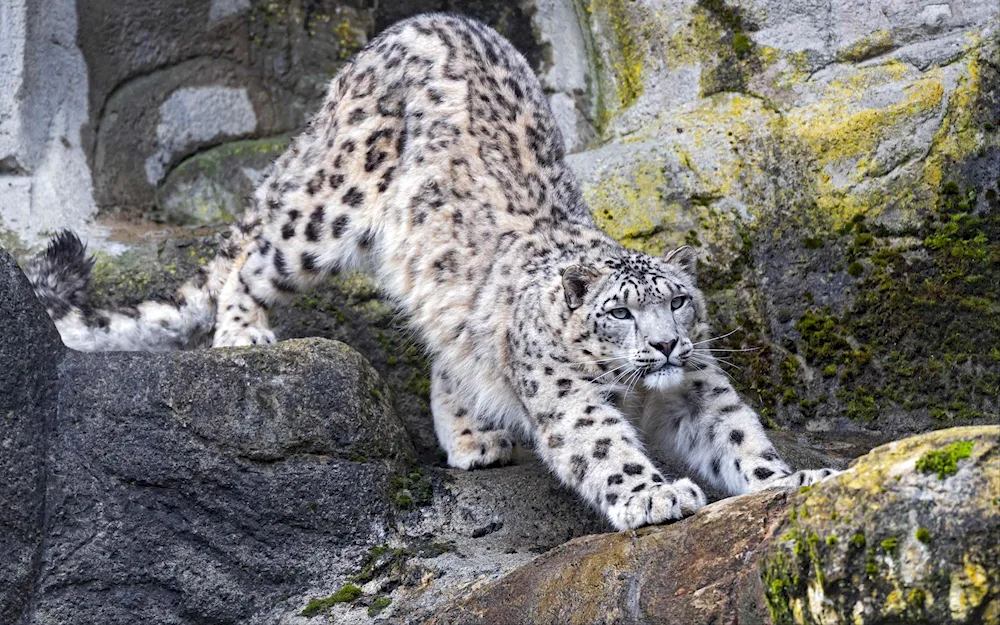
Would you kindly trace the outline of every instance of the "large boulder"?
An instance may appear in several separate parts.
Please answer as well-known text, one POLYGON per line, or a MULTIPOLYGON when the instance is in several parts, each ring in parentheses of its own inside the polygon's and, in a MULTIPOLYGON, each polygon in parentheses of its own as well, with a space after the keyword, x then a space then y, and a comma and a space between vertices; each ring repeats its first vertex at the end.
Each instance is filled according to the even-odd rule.
POLYGON ((318 340, 284 343, 265 350, 224 350, 163 354, 70 354, 60 366, 59 413, 47 444, 46 537, 26 623, 86 621, 108 623, 170 623, 182 618, 233 623, 279 611, 283 598, 296 597, 355 559, 357 551, 375 536, 383 535, 392 522, 394 478, 406 474, 413 457, 410 445, 387 400, 388 390, 362 357, 342 344, 318 340))
POLYGON ((914 622, 929 624, 973 623, 1000 624, 1000 427, 968 427, 948 429, 891 443, 856 461, 848 474, 805 491, 793 501, 761 566, 770 612, 778 625, 865 623, 869 625, 914 622))
POLYGON ((495 582, 472 590, 427 620, 425 624, 628 623, 768 623, 787 624, 994 623, 1000 622, 1000 530, 997 494, 1000 490, 1000 427, 992 426, 949 429, 888 444, 857 460, 848 471, 797 493, 770 491, 721 501, 678 523, 631 532, 589 536, 570 541, 495 582))
POLYGON ((49 436, 56 417, 56 368, 64 350, 57 333, 14 260, 0 248, 0 361, 3 365, 0 369, 0 499, 4 504, 0 509, 0 578, 0 622, 13 623, 28 604, 40 562, 45 506, 46 456, 49 436))

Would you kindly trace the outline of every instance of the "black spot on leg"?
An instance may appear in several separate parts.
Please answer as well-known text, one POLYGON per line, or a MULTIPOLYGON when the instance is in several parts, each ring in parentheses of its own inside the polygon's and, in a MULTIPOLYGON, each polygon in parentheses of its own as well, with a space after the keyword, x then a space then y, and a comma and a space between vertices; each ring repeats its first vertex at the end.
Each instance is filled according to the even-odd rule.
POLYGON ((721 474, 721 462, 720 458, 715 458, 712 462, 711 469, 713 474, 717 477, 721 474))
POLYGON ((559 435, 553 435, 548 438, 547 444, 549 448, 557 448, 561 447, 565 444, 565 440, 563 436, 559 435))
POLYGON ((719 411, 720 414, 729 414, 737 411, 741 408, 741 404, 732 404, 722 407, 719 411))
POLYGON ((603 459, 607 457, 609 449, 611 445, 611 438, 603 438, 596 441, 593 453, 593 457, 599 459, 603 459))
POLYGON ((282 226, 281 231, 282 238, 286 240, 290 239, 295 236, 295 227, 294 223, 287 223, 282 226))
POLYGON ((631 463, 627 463, 623 465, 623 470, 625 474, 632 475, 638 475, 643 474, 644 468, 641 464, 631 463))
POLYGON ((588 464, 585 458, 579 455, 573 455, 570 459, 572 475, 577 482, 582 481, 586 474, 588 468, 588 464))
POLYGON ((300 257, 300 261, 302 270, 308 272, 312 273, 317 271, 318 258, 316 254, 309 252, 303 252, 300 257))
POLYGON ((800 472, 798 478, 798 486, 802 486, 805 479, 805 474, 800 472))
POLYGON ((460 432, 460 436, 463 436, 472 435, 472 430, 470 429, 465 429, 460 432))
POLYGON ((594 419, 588 418, 582 418, 578 419, 574 425, 574 428, 581 428, 586 427, 593 426, 595 422, 594 419))
POLYGON ((753 471, 754 476, 759 480, 765 480, 774 475, 774 471, 771 470, 765 467, 758 467, 753 471))
POLYGON ((617 503, 618 499, 618 495, 613 493, 608 493, 606 496, 606 500, 609 505, 614 505, 617 503))
POLYGON ((276 272, 283 277, 287 277, 289 274, 287 263, 284 254, 281 249, 276 249, 275 252, 273 261, 276 272))
POLYGON ((654 483, 662 483, 664 482, 664 478, 658 473, 654 473, 651 478, 654 483))
POLYGON ((322 225, 324 221, 325 215, 324 207, 321 205, 317 205, 310 215, 310 217, 305 229, 305 235, 308 241, 313 242, 318 242, 321 235, 322 225))
POLYGON ((614 417, 608 417, 608 418, 603 419, 602 424, 607 425, 615 425, 619 423, 621 419, 614 417))
POLYGON ((332 189, 335 190, 339 189, 344 183, 345 179, 344 174, 332 174, 329 179, 329 182, 332 189))
POLYGON ((348 227, 350 220, 346 214, 341 214, 332 222, 332 234, 334 238, 341 238, 348 227))
POLYGON ((356 187, 352 187, 342 196, 342 202, 352 208, 358 208, 364 203, 364 195, 362 191, 356 187))
POLYGON ((761 454, 761 458, 767 461, 775 461, 779 460, 778 454, 772 449, 770 449, 761 454))
POLYGON ((646 487, 646 483, 642 483, 638 485, 631 489, 631 492, 635 493, 644 490, 646 487))
POLYGON ((742 430, 735 429, 730 432, 729 438, 730 442, 736 445, 741 445, 744 439, 744 434, 742 430))
POLYGON ((608 485, 621 485, 624 480, 622 474, 614 474, 609 476, 607 482, 608 485))

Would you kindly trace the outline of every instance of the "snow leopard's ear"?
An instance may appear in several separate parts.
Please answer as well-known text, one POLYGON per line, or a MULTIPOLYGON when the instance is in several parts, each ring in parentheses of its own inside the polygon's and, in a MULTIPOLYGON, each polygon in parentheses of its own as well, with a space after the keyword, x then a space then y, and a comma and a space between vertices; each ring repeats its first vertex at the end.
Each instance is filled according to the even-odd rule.
POLYGON ((686 245, 673 250, 664 256, 664 260, 668 263, 674 265, 693 278, 696 276, 697 255, 694 249, 686 245))
POLYGON ((591 268, 580 265, 573 265, 568 267, 563 271, 562 280, 566 302, 570 310, 574 310, 582 305, 585 294, 590 287, 596 280, 600 274, 591 268))

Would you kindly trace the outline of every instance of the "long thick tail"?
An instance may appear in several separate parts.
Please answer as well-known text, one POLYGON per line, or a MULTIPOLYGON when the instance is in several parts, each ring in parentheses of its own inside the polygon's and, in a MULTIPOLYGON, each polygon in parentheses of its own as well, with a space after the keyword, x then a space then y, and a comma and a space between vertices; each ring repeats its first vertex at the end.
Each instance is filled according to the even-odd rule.
POLYGON ((116 310, 95 309, 86 302, 94 259, 87 255, 85 246, 73 232, 63 231, 51 240, 44 254, 27 265, 25 271, 38 297, 53 320, 64 342, 68 347, 82 351, 162 351, 194 348, 209 342, 215 319, 215 298, 232 261, 220 256, 201 269, 196 277, 182 285, 175 295, 169 299, 144 301, 135 307, 116 310))

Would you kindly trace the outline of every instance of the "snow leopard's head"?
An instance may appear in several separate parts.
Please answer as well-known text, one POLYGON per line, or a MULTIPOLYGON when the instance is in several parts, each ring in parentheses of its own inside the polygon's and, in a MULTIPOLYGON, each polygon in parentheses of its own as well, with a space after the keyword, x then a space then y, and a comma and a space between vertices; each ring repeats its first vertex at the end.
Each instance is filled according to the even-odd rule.
POLYGON ((691 248, 684 246, 659 258, 630 251, 603 260, 598 266, 588 267, 576 265, 566 268, 563 273, 563 286, 566 304, 570 310, 570 333, 573 338, 571 349, 573 361, 598 374, 600 381, 608 384, 630 386, 641 382, 648 388, 666 389, 682 381, 685 368, 697 365, 694 346, 707 329, 704 297, 695 284, 696 255, 691 248))

